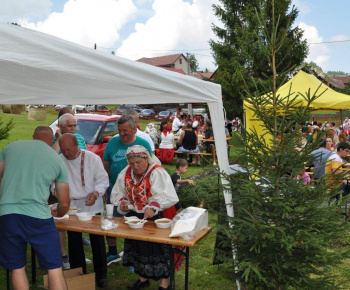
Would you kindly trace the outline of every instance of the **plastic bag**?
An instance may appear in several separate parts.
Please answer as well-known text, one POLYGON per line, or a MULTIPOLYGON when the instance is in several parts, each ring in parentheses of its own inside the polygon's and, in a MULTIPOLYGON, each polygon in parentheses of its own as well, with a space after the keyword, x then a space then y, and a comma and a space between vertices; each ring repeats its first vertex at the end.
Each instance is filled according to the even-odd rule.
POLYGON ((185 240, 190 240, 204 228, 208 227, 208 213, 206 209, 194 207, 188 207, 182 211, 173 218, 171 227, 172 229, 171 233, 169 236, 170 238, 177 237, 181 238, 185 240))

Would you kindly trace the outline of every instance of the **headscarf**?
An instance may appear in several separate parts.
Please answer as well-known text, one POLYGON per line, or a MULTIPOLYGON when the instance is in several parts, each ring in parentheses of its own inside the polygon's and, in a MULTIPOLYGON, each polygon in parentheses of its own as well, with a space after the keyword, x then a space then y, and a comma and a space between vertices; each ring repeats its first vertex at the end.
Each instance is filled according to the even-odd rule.
POLYGON ((148 163, 151 165, 156 164, 161 164, 161 163, 157 157, 153 154, 150 154, 149 152, 144 146, 140 145, 135 145, 128 148, 126 153, 127 161, 131 158, 131 159, 135 157, 146 158, 148 159, 148 163))
POLYGON ((172 126, 167 124, 168 125, 163 126, 163 133, 166 137, 167 135, 167 134, 172 132, 172 126))
POLYGON ((148 126, 150 128, 154 128, 154 123, 149 123, 148 126))

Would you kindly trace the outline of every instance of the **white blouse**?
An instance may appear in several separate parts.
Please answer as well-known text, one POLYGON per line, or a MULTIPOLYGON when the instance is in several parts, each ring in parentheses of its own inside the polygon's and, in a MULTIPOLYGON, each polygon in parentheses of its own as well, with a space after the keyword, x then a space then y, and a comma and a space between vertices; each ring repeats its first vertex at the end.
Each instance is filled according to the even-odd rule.
MULTIPOLYGON (((142 213, 147 208, 152 208, 155 210, 155 214, 157 214, 159 210, 161 211, 170 207, 176 204, 179 200, 172 182, 170 176, 164 168, 157 168, 152 171, 150 178, 151 190, 152 196, 147 200, 148 204, 143 208, 142 213), (149 205, 154 202, 159 203, 160 208, 155 207, 149 205)), ((118 212, 122 214, 126 214, 127 213, 120 210, 120 205, 121 201, 127 201, 128 205, 133 205, 133 201, 129 199, 126 191, 125 184, 125 175, 128 167, 126 167, 118 176, 117 180, 112 190, 111 195, 111 203, 118 206, 118 212)), ((154 165, 149 167, 145 175, 148 174, 147 173, 154 165)), ((136 208, 134 210, 138 212, 136 208)))
POLYGON ((159 148, 164 149, 173 149, 174 147, 174 135, 173 133, 169 133, 165 136, 163 132, 161 134, 161 142, 159 146, 159 148))

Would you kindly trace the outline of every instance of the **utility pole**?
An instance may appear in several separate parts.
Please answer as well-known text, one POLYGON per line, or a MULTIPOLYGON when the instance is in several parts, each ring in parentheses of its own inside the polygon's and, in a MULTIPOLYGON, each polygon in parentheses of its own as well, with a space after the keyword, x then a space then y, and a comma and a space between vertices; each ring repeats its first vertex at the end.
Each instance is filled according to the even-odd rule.
MULTIPOLYGON (((190 77, 191 73, 190 66, 189 58, 190 54, 188 52, 186 53, 187 59, 187 73, 190 77)), ((193 118, 193 113, 192 104, 189 103, 188 106, 188 114, 192 116, 193 118)))
POLYGON ((191 75, 191 72, 189 58, 190 54, 188 53, 186 53, 187 59, 187 75, 191 75))

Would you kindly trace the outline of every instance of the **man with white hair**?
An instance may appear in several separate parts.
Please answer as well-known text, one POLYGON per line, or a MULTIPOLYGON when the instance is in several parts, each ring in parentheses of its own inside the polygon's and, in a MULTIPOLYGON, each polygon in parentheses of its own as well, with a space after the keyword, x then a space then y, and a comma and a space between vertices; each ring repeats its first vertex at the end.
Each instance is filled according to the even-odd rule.
MULTIPOLYGON (((61 153, 59 144, 58 140, 62 135, 67 133, 71 133, 75 135, 78 142, 79 149, 87 150, 84 138, 79 134, 75 133, 76 131, 77 119, 70 113, 66 113, 58 118, 58 130, 56 130, 55 136, 53 142, 54 145, 52 147, 57 153, 61 153)), ((61 252, 64 269, 69 269, 70 265, 68 259, 65 248, 65 231, 59 231, 59 233, 61 244, 61 252)), ((55 197, 50 196, 49 203, 56 203, 55 197)), ((88 246, 90 245, 89 241, 83 237, 84 244, 88 246)))
POLYGON ((57 139, 63 135, 63 134, 70 133, 74 134, 77 138, 78 144, 79 149, 83 149, 85 150, 87 149, 86 144, 84 139, 81 135, 76 133, 76 129, 77 121, 75 117, 72 114, 68 113, 64 113, 58 120, 58 125, 57 125, 59 129, 56 131, 55 136, 53 143, 53 148, 56 152, 60 152, 59 142, 57 142, 57 139))

